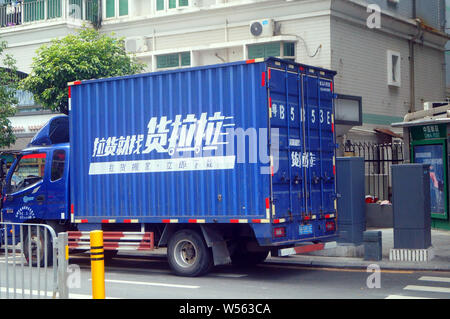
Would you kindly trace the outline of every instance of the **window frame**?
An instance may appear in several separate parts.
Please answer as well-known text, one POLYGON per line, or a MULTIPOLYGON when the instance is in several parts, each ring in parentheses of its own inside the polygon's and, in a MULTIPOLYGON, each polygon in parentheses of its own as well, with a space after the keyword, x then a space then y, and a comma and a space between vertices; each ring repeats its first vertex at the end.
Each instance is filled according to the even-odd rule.
POLYGON ((397 87, 401 87, 401 53, 397 51, 391 50, 387 50, 387 78, 388 86, 397 87), (396 65, 394 66, 393 63, 393 57, 397 57, 396 65), (394 78, 396 77, 397 79, 394 78))
MULTIPOLYGON (((9 195, 19 193, 27 190, 35 186, 40 183, 45 179, 47 163, 47 152, 46 151, 38 153, 33 153, 25 154, 19 158, 17 162, 14 165, 14 171, 8 177, 6 183, 6 187, 7 191, 5 192, 9 195), (27 166, 27 164, 21 165, 22 161, 28 158, 43 159, 43 163, 37 163, 37 165, 43 165, 43 167, 39 167, 40 171, 40 179, 35 181, 34 183, 23 186, 19 189, 12 190, 12 183, 13 177, 20 167, 27 166)), ((23 181, 27 180, 23 177, 23 181)), ((17 188, 17 185, 13 186, 17 188)), ((32 175, 27 175, 30 176, 32 175)))
POLYGON ((156 55, 156 69, 159 70, 175 69, 180 68, 184 68, 191 67, 192 63, 192 59, 191 52, 189 51, 183 51, 181 52, 177 52, 173 53, 163 54, 156 55), (174 55, 178 55, 178 62, 177 66, 173 66, 161 67, 158 66, 158 59, 161 57, 166 56, 164 57, 171 56, 176 56, 174 55), (189 65, 183 64, 183 55, 188 53, 189 57, 189 65))
POLYGON ((130 0, 126 0, 127 2, 127 14, 125 15, 120 15, 120 6, 121 0, 111 0, 109 1, 114 1, 114 15, 112 16, 108 16, 108 8, 107 3, 108 5, 108 0, 103 0, 104 7, 103 11, 103 15, 105 20, 109 20, 128 17, 130 16, 130 0))
POLYGON ((188 8, 192 6, 192 0, 156 0, 154 2, 154 9, 156 13, 165 13, 169 11, 174 10, 188 8), (158 9, 158 3, 161 3, 162 1, 163 5, 162 9, 158 9), (170 7, 170 5, 171 1, 174 1, 175 3, 175 7, 170 7), (187 1, 187 4, 185 5, 180 5, 180 1, 187 1))
POLYGON ((284 58, 289 59, 294 59, 295 61, 296 53, 296 42, 294 41, 286 41, 280 40, 282 41, 273 41, 258 43, 254 43, 248 44, 246 45, 247 53, 247 57, 250 59, 257 58, 266 58, 270 56, 272 55, 270 55, 266 56, 265 52, 266 50, 266 46, 273 44, 278 44, 279 46, 279 55, 275 56, 276 57, 284 59, 284 58), (260 46, 264 48, 264 54, 262 57, 260 56, 254 56, 250 55, 250 48, 253 47, 257 47, 255 46, 260 46), (285 48, 286 44, 291 44, 292 42, 294 53, 293 51, 294 55, 286 55, 285 48))
POLYGON ((51 164, 50 171, 50 182, 56 182, 60 180, 64 177, 64 173, 66 168, 66 158, 67 154, 66 150, 62 149, 57 149, 53 151, 51 164), (55 156, 59 153, 64 153, 64 159, 62 162, 62 169, 58 178, 54 179, 53 178, 53 172, 55 160, 55 156))

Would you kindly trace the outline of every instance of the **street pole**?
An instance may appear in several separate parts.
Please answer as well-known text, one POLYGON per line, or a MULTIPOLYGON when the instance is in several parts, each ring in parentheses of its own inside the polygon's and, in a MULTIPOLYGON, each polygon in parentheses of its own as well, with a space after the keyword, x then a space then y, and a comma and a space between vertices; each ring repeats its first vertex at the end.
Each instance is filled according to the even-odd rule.
POLYGON ((105 299, 105 287, 104 264, 104 258, 103 235, 103 231, 100 230, 90 231, 91 264, 92 284, 92 289, 93 299, 105 299))

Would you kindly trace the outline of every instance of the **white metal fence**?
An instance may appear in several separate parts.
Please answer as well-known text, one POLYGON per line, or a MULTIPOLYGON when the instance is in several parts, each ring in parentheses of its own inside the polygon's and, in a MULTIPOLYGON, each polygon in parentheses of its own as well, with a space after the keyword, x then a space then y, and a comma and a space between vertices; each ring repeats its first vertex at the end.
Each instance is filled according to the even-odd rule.
POLYGON ((50 226, 42 224, 24 224, 0 222, 1 241, 0 258, 0 299, 7 299, 11 298, 15 299, 52 298, 68 298, 68 291, 66 286, 67 270, 68 262, 66 257, 67 233, 61 233, 57 236, 54 230, 50 226))

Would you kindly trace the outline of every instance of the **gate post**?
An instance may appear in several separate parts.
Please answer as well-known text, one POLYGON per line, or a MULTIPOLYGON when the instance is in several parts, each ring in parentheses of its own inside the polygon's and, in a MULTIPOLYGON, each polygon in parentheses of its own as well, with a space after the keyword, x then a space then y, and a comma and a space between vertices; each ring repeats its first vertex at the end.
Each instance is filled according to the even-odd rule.
POLYGON ((58 234, 57 243, 58 247, 57 252, 58 250, 57 258, 58 258, 57 262, 58 272, 58 290, 60 299, 69 299, 69 293, 67 284, 68 272, 67 274, 68 264, 68 233, 64 232, 58 234))

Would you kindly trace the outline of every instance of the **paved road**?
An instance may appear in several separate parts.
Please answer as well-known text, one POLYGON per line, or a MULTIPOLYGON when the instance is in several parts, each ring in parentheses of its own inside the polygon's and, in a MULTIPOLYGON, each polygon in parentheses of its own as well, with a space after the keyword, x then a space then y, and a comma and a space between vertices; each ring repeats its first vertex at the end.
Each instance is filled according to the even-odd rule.
MULTIPOLYGON (((143 298, 160 299, 243 299, 251 298, 262 299, 357 298, 371 299, 420 298, 450 298, 450 272, 424 272, 389 270, 381 269, 380 288, 368 288, 367 279, 372 273, 359 269, 318 268, 282 263, 282 259, 271 259, 266 263, 250 268, 238 268, 231 266, 219 266, 211 273, 201 278, 187 278, 174 276, 170 272, 165 258, 161 256, 119 256, 106 264, 106 293, 108 298, 128 298, 139 299, 143 298)), ((71 265, 79 265, 81 272, 80 288, 70 290, 71 298, 87 298, 91 297, 90 261, 87 256, 77 255, 70 258, 71 265)), ((0 274, 4 274, 4 256, 0 256, 0 274)), ((3 278, 0 282, 0 289, 5 292, 5 281, 3 278)), ((47 279, 51 285, 51 273, 47 279)), ((24 278, 28 278, 27 272, 24 278)))

